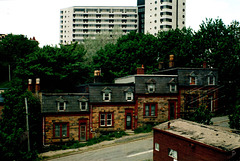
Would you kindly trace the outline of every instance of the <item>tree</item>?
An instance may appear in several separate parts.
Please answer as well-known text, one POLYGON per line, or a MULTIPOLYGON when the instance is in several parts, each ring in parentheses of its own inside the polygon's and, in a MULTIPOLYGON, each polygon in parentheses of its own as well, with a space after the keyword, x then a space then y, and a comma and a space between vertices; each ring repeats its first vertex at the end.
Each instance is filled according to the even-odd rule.
POLYGON ((75 43, 67 46, 61 45, 60 48, 56 47, 45 46, 37 51, 28 55, 26 58, 22 59, 18 62, 17 67, 15 72, 16 76, 27 81, 27 78, 41 78, 41 85, 43 90, 54 91, 52 90, 58 89, 66 91, 70 91, 74 89, 75 85, 79 83, 84 83, 88 78, 88 70, 86 65, 84 65, 84 61, 83 57, 85 53, 84 47, 75 43))
POLYGON ((6 81, 8 78, 8 70, 9 70, 8 66, 10 65, 12 71, 14 70, 16 66, 16 62, 20 59, 25 57, 27 55, 37 50, 38 50, 38 42, 33 40, 29 40, 26 36, 22 35, 16 35, 10 34, 8 35, 0 41, 0 69, 2 77, 5 80, 0 80, 0 82, 2 81, 6 81))
POLYGON ((158 43, 157 38, 149 34, 145 34, 132 32, 127 35, 125 35, 118 39, 117 44, 108 44, 97 52, 97 56, 94 57, 94 68, 100 68, 104 76, 104 82, 112 82, 115 78, 133 74, 137 73, 136 72, 136 68, 142 65, 144 65, 146 73, 150 73, 156 70, 156 68, 158 65, 158 43))
MULTIPOLYGON (((194 52, 193 48, 194 34, 191 28, 185 28, 181 29, 181 30, 177 28, 178 29, 174 29, 167 31, 160 31, 157 36, 159 44, 159 61, 162 62, 168 62, 169 60, 169 55, 173 54, 174 56, 175 66, 180 67, 189 67, 193 66, 192 61, 194 58, 194 52)), ((165 65, 167 68, 166 63, 165 65)))
POLYGON ((207 108, 205 107, 207 106, 201 106, 198 108, 194 111, 195 112, 189 113, 189 116, 185 118, 185 119, 196 122, 203 124, 209 125, 212 124, 211 120, 213 115, 212 115, 211 111, 207 108))
POLYGON ((115 44, 117 42, 118 38, 120 38, 123 34, 122 30, 118 28, 113 28, 113 31, 111 32, 103 32, 100 34, 96 35, 96 37, 94 39, 90 38, 85 38, 83 44, 85 48, 86 52, 85 56, 84 57, 86 61, 85 62, 86 64, 91 65, 93 61, 93 57, 96 56, 97 51, 99 50, 108 44, 115 44))
POLYGON ((40 104, 39 100, 33 96, 31 92, 25 91, 26 85, 24 87, 24 82, 16 78, 12 83, 11 87, 7 91, 3 93, 3 97, 5 98, 4 103, 4 107, 3 111, 2 120, 0 120, 0 160, 33 160, 37 158, 37 151, 41 146, 41 117, 40 104), (27 140, 23 137, 26 132, 26 118, 25 101, 25 97, 28 100, 29 114, 30 136, 31 150, 32 151, 28 152, 27 140))
POLYGON ((229 124, 231 128, 234 128, 240 130, 240 105, 236 105, 233 110, 233 111, 229 116, 229 124))

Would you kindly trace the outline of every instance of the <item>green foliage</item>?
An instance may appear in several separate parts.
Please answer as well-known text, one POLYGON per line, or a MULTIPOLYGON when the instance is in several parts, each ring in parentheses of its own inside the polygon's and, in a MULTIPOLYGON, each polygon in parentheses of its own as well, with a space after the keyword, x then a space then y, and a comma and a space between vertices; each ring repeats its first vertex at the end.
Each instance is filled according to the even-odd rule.
POLYGON ((123 131, 118 131, 114 132, 107 133, 104 135, 100 135, 99 137, 90 139, 85 143, 81 143, 78 141, 70 141, 66 143, 65 143, 62 145, 51 145, 45 148, 44 151, 44 152, 49 151, 61 150, 68 149, 81 148, 81 147, 93 145, 101 142, 106 141, 113 140, 115 138, 121 138, 123 136, 128 135, 123 131))
POLYGON ((72 92, 75 86, 79 83, 84 83, 88 78, 88 71, 87 67, 83 64, 84 60, 83 57, 85 53, 84 47, 76 43, 69 45, 65 46, 61 45, 60 48, 56 47, 45 46, 37 51, 28 55, 29 56, 22 60, 18 62, 16 71, 15 72, 16 76, 22 79, 33 78, 37 77, 41 79, 41 85, 43 88, 43 90, 54 91, 52 90, 60 89, 65 91, 68 90, 72 92))
POLYGON ((229 124, 231 128, 234 128, 240 130, 240 105, 236 105, 233 109, 233 111, 229 116, 229 124))
POLYGON ((152 128, 156 125, 154 124, 147 124, 143 126, 135 129, 134 132, 135 134, 142 133, 147 133, 152 131, 152 128))
POLYGON ((37 151, 41 146, 41 139, 39 139, 39 134, 41 134, 41 124, 40 103, 38 99, 34 97, 31 93, 22 89, 25 89, 22 80, 15 80, 9 89, 3 93, 3 97, 5 98, 4 103, 4 107, 3 111, 2 120, 0 120, 0 150, 2 154, 0 156, 0 160, 32 160, 37 158, 37 151), (31 150, 32 151, 28 152, 27 145, 27 140, 23 137, 26 130, 26 116, 25 101, 25 97, 28 101, 29 113, 29 123, 31 146, 31 150))
POLYGON ((97 56, 93 57, 94 68, 101 68, 101 69, 105 82, 112 82, 115 78, 135 74, 136 72, 136 68, 144 64, 145 69, 145 73, 150 73, 156 70, 156 66, 158 65, 158 45, 157 38, 152 35, 148 34, 147 35, 140 33, 131 32, 127 35, 125 35, 118 39, 117 44, 109 44, 104 47, 97 52, 97 56))
POLYGON ((185 119, 199 123, 208 125, 212 124, 211 120, 213 115, 212 115, 211 111, 207 108, 205 107, 207 106, 201 106, 194 111, 195 112, 189 113, 189 114, 185 119))

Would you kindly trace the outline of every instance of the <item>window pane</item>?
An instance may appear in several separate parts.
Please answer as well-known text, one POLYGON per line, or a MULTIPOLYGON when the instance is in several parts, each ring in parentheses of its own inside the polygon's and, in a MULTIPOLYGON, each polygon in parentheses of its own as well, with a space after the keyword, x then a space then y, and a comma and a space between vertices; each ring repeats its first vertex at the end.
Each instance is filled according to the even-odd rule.
POLYGON ((112 114, 107 114, 107 126, 111 126, 112 124, 112 114))
POLYGON ((59 102, 59 110, 64 110, 64 102, 59 102))
POLYGON ((151 116, 155 116, 155 105, 151 105, 151 116))
POLYGON ((62 137, 67 137, 67 124, 63 124, 62 127, 62 137))
POLYGON ((60 137, 60 125, 56 125, 55 123, 55 137, 60 137))
POLYGON ((149 116, 149 105, 145 105, 145 116, 149 116))
POLYGON ((81 102, 81 110, 86 110, 86 102, 81 102))
POLYGON ((101 114, 100 117, 100 124, 101 126, 105 126, 105 114, 101 114))

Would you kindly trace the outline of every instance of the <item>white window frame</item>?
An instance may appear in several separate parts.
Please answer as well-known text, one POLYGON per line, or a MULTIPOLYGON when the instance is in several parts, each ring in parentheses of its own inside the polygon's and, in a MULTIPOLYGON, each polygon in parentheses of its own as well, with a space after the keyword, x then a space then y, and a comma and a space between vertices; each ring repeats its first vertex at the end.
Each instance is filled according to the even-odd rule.
POLYGON ((211 75, 210 77, 209 75, 208 78, 208 85, 215 85, 215 77, 211 75), (212 81, 214 82, 211 83, 211 76, 212 78, 213 80, 212 81))
POLYGON ((155 143, 155 150, 158 151, 159 151, 159 144, 157 143, 155 143))
POLYGON ((83 111, 87 111, 88 107, 88 102, 84 101, 81 101, 80 104, 80 110, 83 111), (83 109, 84 105, 83 107, 83 103, 85 103, 85 109, 83 109))
POLYGON ((154 93, 155 91, 155 84, 152 83, 147 85, 148 89, 149 94, 150 93, 154 93), (151 90, 152 88, 152 92, 151 90))
POLYGON ((100 127, 109 127, 113 126, 113 113, 101 113, 100 116, 100 127), (108 124, 108 121, 110 121, 110 124, 108 124), (102 120, 103 122, 105 124, 102 124, 102 120), (103 115, 104 118, 102 118, 103 115), (110 118, 107 117, 110 116, 110 118))
POLYGON ((197 85, 197 79, 198 81, 197 76, 190 76, 190 82, 189 80, 191 86, 192 85, 197 85), (194 82, 193 84, 192 78, 194 78, 194 82))
POLYGON ((109 92, 107 97, 105 91, 103 94, 103 100, 106 101, 111 101, 111 93, 109 92), (108 98, 107 100, 105 99, 108 98))
POLYGON ((63 102, 58 102, 58 111, 65 111, 66 109, 66 102, 65 101, 63 102), (63 106, 64 109, 62 110, 60 109, 60 105, 61 103, 65 104, 63 106))
POLYGON ((178 156, 177 151, 173 150, 174 149, 169 149, 168 154, 168 156, 176 160, 177 160, 178 156))
POLYGON ((177 90, 177 85, 175 84, 170 84, 170 92, 176 92, 177 90))
POLYGON ((126 101, 133 101, 133 92, 126 92, 126 101), (129 98, 130 98, 130 99, 129 100, 129 98))

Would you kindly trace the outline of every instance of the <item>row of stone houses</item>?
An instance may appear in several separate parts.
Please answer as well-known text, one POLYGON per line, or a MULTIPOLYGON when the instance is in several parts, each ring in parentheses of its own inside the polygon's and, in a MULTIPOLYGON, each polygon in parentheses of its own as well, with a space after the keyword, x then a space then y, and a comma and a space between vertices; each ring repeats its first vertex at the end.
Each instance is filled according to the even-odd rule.
MULTIPOLYGON (((165 121, 182 117, 187 113, 202 105, 204 105, 212 111, 216 111, 218 107, 218 73, 217 69, 205 68, 173 68, 162 70, 153 74, 144 74, 144 68, 142 67, 137 69, 137 74, 115 79, 115 82, 111 84, 97 83, 82 85, 78 88, 79 93, 41 93, 43 132, 43 144, 50 144, 59 143, 71 140, 85 141, 91 138, 99 136, 102 133, 117 131, 133 130, 146 124, 151 124, 160 123, 165 121)), ((99 73, 94 76, 100 77, 99 73)))

